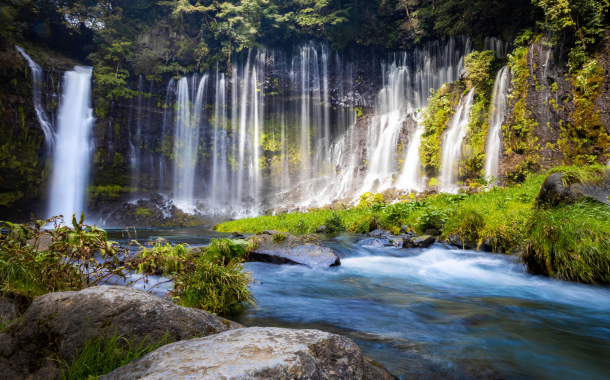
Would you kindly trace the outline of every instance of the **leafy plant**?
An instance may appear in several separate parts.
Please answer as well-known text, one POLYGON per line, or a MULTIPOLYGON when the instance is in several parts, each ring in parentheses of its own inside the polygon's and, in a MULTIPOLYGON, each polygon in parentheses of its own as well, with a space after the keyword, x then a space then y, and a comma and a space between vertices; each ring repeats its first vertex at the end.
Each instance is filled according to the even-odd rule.
POLYGON ((326 219, 325 223, 326 229, 328 233, 337 233, 345 231, 345 226, 344 226, 340 216, 335 212, 327 219, 326 219))
POLYGON ((273 236, 272 240, 277 244, 281 244, 286 240, 287 236, 286 234, 282 233, 278 233, 274 235, 273 236))

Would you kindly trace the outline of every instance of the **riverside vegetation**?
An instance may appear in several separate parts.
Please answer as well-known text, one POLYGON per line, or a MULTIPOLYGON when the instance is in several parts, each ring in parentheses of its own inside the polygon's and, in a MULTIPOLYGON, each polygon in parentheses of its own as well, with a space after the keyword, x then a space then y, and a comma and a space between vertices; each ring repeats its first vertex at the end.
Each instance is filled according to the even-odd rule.
MULTIPOLYGON (((440 240, 445 240, 456 234, 461 240, 475 243, 477 247, 488 246, 495 252, 513 253, 518 255, 531 272, 544 274, 558 278, 589 283, 610 283, 610 210, 608 206, 584 199, 574 204, 546 205, 537 205, 537 199, 546 175, 530 174, 524 182, 504 188, 489 185, 473 193, 465 192, 458 194, 436 194, 425 196, 408 196, 392 204, 387 204, 382 194, 364 194, 358 205, 338 210, 313 209, 306 213, 281 214, 226 222, 215 227, 220 232, 238 231, 245 233, 254 233, 266 230, 274 230, 293 233, 313 233, 322 225, 333 225, 333 232, 367 233, 375 229, 384 228, 398 235, 403 224, 409 226, 412 231, 421 235, 431 228, 441 232, 440 240)), ((566 186, 577 183, 596 183, 609 175, 606 168, 599 166, 583 167, 559 167, 549 170, 547 174, 564 173, 563 180, 566 186)))

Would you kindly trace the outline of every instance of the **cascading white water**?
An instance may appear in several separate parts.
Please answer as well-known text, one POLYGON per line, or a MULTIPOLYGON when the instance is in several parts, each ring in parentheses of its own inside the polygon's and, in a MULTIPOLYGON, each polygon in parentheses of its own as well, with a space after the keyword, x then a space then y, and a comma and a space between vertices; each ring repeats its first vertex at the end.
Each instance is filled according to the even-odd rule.
POLYGON ((199 132, 201 120, 202 110, 207 92, 208 75, 204 75, 201 79, 198 86, 194 86, 197 78, 193 77, 192 92, 197 88, 193 108, 191 111, 191 106, 188 80, 186 77, 179 79, 177 87, 177 94, 178 112, 176 116, 176 130, 174 152, 175 152, 174 169, 174 199, 178 207, 186 210, 194 207, 193 205, 197 158, 198 154, 199 132))
POLYGON ((32 91, 33 95, 33 101, 38 120, 43 131, 45 139, 45 143, 48 148, 52 148, 55 143, 55 134, 52 127, 51 119, 48 115, 42 103, 42 91, 43 71, 41 67, 34 61, 29 56, 21 47, 17 46, 15 47, 26 60, 31 70, 32 91))
POLYGON ((85 198, 86 188, 89 177, 89 167, 91 152, 89 136, 94 119, 92 115, 91 100, 91 82, 92 68, 75 67, 74 71, 65 72, 64 78, 63 93, 61 97, 57 122, 58 129, 56 139, 51 177, 48 216, 63 215, 67 222, 74 213, 78 214, 85 211, 85 198))
POLYGON ((500 39, 493 37, 486 37, 484 41, 484 50, 488 50, 495 51, 496 57, 501 59, 506 58, 509 53, 514 49, 511 41, 504 42, 500 39))
POLYGON ((423 189, 422 179, 422 167, 419 153, 419 149, 421 142, 421 138, 425 129, 419 126, 419 119, 421 115, 417 114, 414 118, 417 120, 418 126, 411 137, 409 143, 403 167, 403 171, 396 184, 396 187, 402 189, 416 190, 418 191, 423 189))
POLYGON ((498 178, 498 167, 501 148, 501 127, 508 109, 507 98, 508 71, 507 67, 503 67, 497 74, 493 90, 492 103, 492 108, 490 124, 488 135, 486 151, 486 158, 484 170, 488 178, 498 178))
POLYGON ((454 193, 458 191, 457 182, 463 142, 467 132, 467 128, 469 121, 470 110, 473 104, 474 100, 475 89, 472 89, 466 97, 461 99, 455 114, 454 114, 449 128, 446 132, 443 140, 442 163, 440 181, 440 188, 441 192, 454 193))

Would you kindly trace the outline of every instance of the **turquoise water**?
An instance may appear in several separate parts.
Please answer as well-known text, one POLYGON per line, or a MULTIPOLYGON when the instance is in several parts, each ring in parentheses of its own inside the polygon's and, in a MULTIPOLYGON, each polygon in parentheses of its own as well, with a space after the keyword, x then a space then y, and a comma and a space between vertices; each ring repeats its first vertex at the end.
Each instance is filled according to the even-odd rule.
MULTIPOLYGON (((282 266, 259 263, 245 264, 258 280, 252 287, 258 306, 230 318, 247 326, 274 326, 294 328, 314 328, 348 336, 358 343, 366 355, 385 364, 391 372, 405 379, 604 379, 610 378, 610 288, 564 282, 530 275, 511 256, 449 249, 439 244, 426 249, 373 248, 359 245, 362 236, 342 235, 325 237, 327 245, 333 247, 342 257, 342 266, 321 270, 314 270, 300 266, 282 266)), ((207 244, 211 238, 220 235, 201 230, 143 230, 140 234, 165 237, 173 243, 207 244)))

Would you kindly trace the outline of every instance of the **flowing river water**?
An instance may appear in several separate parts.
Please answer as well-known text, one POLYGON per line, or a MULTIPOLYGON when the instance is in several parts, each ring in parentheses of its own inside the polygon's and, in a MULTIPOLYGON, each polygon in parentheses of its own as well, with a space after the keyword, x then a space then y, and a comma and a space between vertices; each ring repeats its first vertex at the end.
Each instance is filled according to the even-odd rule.
MULTIPOLYGON (((283 266, 260 263, 245 263, 257 281, 252 287, 258 306, 228 318, 248 326, 267 326, 317 329, 347 336, 359 344, 366 355, 385 364, 390 371, 402 379, 607 379, 610 374, 610 288, 565 282, 527 274, 513 256, 450 249, 440 244, 424 249, 375 248, 363 246, 363 235, 324 236, 325 243, 341 254, 342 266, 321 270, 298 266, 283 266)), ((211 239, 223 235, 200 229, 138 230, 140 241, 164 236, 171 243, 188 243, 194 246, 207 244, 211 239)), ((128 241, 115 230, 108 237, 124 242, 128 241)))

